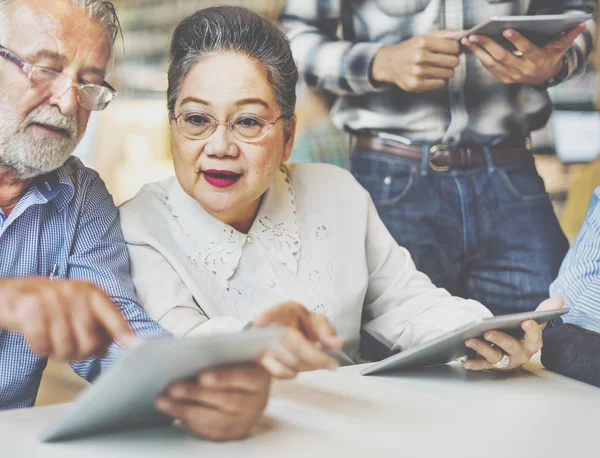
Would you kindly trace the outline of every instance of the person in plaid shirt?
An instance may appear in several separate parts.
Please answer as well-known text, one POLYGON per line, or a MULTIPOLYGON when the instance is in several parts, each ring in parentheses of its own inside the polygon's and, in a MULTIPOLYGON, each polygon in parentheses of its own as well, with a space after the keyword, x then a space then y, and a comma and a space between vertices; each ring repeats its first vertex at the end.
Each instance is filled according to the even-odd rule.
POLYGON ((546 89, 583 72, 593 41, 593 27, 585 23, 549 42, 535 45, 515 31, 504 30, 504 46, 483 35, 460 39, 464 31, 493 16, 594 12, 595 0, 534 1, 528 0, 286 0, 280 18, 306 84, 338 95, 331 112, 334 123, 353 134, 351 170, 362 185, 368 189, 385 224, 399 244, 408 248, 419 270, 428 274, 436 285, 447 288, 451 293, 485 302, 495 315, 533 310, 548 294, 549 285, 555 277, 568 246, 530 152, 529 134, 545 125, 553 108, 546 89))

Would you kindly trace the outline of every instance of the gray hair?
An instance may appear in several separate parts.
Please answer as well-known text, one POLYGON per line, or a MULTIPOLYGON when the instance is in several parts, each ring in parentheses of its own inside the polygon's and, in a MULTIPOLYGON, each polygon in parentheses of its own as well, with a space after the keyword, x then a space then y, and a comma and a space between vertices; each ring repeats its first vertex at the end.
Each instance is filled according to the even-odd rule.
MULTIPOLYGON (((100 23, 105 26, 111 38, 113 45, 118 36, 122 33, 120 22, 118 18, 116 9, 112 2, 101 0, 59 0, 72 4, 73 6, 83 8, 91 19, 100 23)), ((0 34, 9 29, 9 7, 19 0, 0 0, 0 34)), ((5 39, 5 36, 0 37, 5 39)))
POLYGON ((202 9, 180 22, 173 34, 170 51, 170 65, 168 73, 168 89, 167 94, 169 111, 173 113, 182 82, 198 59, 228 52, 244 55, 253 60, 265 70, 276 100, 281 110, 282 118, 288 120, 293 116, 296 102, 296 86, 298 79, 298 71, 287 38, 272 22, 245 8, 241 7, 219 5, 202 9))

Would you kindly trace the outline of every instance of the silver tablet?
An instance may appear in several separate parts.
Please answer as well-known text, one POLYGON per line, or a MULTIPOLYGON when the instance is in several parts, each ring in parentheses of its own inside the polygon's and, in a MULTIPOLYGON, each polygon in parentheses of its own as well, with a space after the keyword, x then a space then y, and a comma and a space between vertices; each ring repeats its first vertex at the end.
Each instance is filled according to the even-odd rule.
POLYGON ((526 320, 533 319, 539 323, 543 323, 556 318, 568 312, 567 308, 557 310, 521 313, 480 319, 444 334, 434 339, 401 352, 369 366, 361 371, 361 375, 370 375, 447 363, 468 355, 471 350, 464 345, 465 340, 471 338, 482 337, 485 332, 492 330, 498 330, 509 333, 521 333, 521 323, 526 320))
POLYGON ((154 409, 155 399, 173 382, 193 377, 202 370, 213 367, 246 363, 266 349, 269 343, 283 334, 284 327, 270 327, 262 329, 252 329, 239 333, 184 339, 150 340, 141 341, 131 349, 109 370, 101 375, 73 404, 66 415, 41 434, 40 441, 53 441, 112 431, 168 424, 173 420, 154 409))
POLYGON ((561 33, 571 30, 579 24, 587 21, 593 18, 593 14, 575 13, 570 14, 547 15, 527 16, 497 16, 479 24, 465 33, 461 38, 471 35, 476 34, 488 36, 503 45, 507 44, 513 47, 512 43, 502 36, 502 32, 507 29, 511 29, 516 30, 537 46, 543 46, 554 39, 558 38, 561 33))

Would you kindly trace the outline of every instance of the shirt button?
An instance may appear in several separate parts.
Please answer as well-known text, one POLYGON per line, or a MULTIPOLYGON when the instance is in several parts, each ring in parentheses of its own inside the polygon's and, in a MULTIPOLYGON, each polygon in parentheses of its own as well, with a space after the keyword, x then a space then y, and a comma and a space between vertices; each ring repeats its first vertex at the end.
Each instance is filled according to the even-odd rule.
POLYGON ((246 243, 248 244, 252 244, 253 242, 253 237, 249 235, 246 238, 246 243))
POLYGON ((269 287, 271 288, 275 288, 276 284, 275 281, 270 281, 269 283, 269 287))
POLYGON ((386 176, 388 177, 385 177, 384 182, 385 185, 390 185, 392 181, 392 180, 390 176, 386 176))

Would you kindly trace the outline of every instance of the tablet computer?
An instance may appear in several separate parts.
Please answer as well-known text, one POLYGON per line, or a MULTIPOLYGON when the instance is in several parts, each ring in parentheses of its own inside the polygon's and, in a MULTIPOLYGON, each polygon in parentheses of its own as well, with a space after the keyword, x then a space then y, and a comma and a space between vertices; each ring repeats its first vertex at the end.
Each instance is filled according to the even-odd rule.
POLYGON ((148 340, 140 341, 78 397, 64 416, 40 435, 40 440, 47 442, 128 429, 171 424, 173 420, 156 410, 154 406, 155 400, 171 383, 193 377, 201 371, 212 367, 247 363, 266 349, 269 344, 284 333, 284 327, 270 327, 261 329, 252 329, 238 333, 185 339, 148 340))
POLYGON ((464 343, 466 339, 482 337, 485 332, 492 330, 497 330, 515 335, 522 334, 521 323, 526 320, 533 319, 539 323, 543 323, 556 318, 568 312, 566 308, 556 310, 520 313, 495 317, 483 318, 467 324, 434 339, 401 352, 369 366, 361 371, 361 375, 370 375, 447 363, 468 355, 471 350, 464 343))
POLYGON ((508 40, 502 36, 502 32, 507 29, 511 29, 516 30, 537 46, 542 46, 559 37, 561 33, 566 32, 574 28, 579 24, 587 21, 593 18, 593 14, 579 13, 573 13, 569 14, 524 16, 500 16, 492 17, 488 20, 479 24, 466 32, 459 38, 461 39, 470 35, 478 34, 488 36, 509 49, 514 49, 514 45, 508 40))

